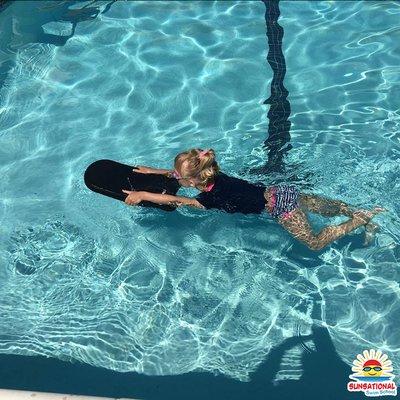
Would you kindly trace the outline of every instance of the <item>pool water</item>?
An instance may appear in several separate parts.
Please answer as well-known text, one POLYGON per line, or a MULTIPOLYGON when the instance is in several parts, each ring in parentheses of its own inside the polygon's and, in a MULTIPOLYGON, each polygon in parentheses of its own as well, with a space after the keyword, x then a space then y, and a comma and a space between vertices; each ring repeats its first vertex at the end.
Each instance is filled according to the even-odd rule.
MULTIPOLYGON (((349 365, 363 349, 379 348, 389 356, 396 371, 400 365, 400 226, 399 222, 400 172, 400 51, 399 4, 395 2, 280 2, 279 24, 284 30, 281 60, 267 62, 268 42, 272 43, 276 26, 264 14, 269 2, 86 2, 69 5, 41 1, 13 3, 0 14, 1 39, 0 138, 0 214, 2 239, 0 243, 0 353, 27 355, 44 355, 65 360, 75 360, 117 371, 134 371, 149 375, 177 375, 192 371, 205 371, 247 382, 272 350, 290 338, 302 335, 306 338, 287 352, 273 380, 300 379, 303 371, 301 360, 303 352, 317 350, 311 335, 316 326, 326 328, 338 355, 349 365), (302 190, 342 200, 364 208, 379 204, 389 210, 375 219, 382 226, 371 246, 364 247, 361 229, 318 252, 312 252, 291 237, 267 215, 246 215, 187 209, 169 213, 156 209, 131 207, 87 190, 82 179, 86 167, 95 160, 106 158, 129 164, 171 168, 176 154, 191 147, 213 148, 223 172, 267 184, 285 181, 295 182, 302 190), (268 136, 273 130, 288 146, 280 168, 271 169, 268 136), (269 112, 279 100, 284 106, 275 113, 269 112)), ((329 221, 312 214, 311 219, 317 230, 329 221)), ((338 224, 346 219, 336 216, 328 222, 338 224)), ((197 192, 186 189, 180 193, 190 196, 197 192)))

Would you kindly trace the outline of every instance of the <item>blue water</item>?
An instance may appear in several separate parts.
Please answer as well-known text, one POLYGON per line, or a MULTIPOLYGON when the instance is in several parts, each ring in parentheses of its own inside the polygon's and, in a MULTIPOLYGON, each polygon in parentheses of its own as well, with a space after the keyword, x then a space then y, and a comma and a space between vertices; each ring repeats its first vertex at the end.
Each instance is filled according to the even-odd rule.
MULTIPOLYGON (((303 352, 316 350, 311 336, 313 326, 327 328, 336 352, 349 365, 366 348, 379 348, 389 356, 395 368, 400 366, 400 269, 399 218, 400 174, 400 100, 399 5, 395 2, 281 2, 279 23, 285 31, 282 48, 287 70, 283 80, 290 105, 290 149, 285 156, 286 169, 268 173, 255 172, 267 159, 265 143, 272 123, 265 100, 270 96, 273 71, 267 60, 265 5, 261 2, 117 2, 107 8, 107 1, 95 3, 101 12, 72 23, 56 17, 58 2, 16 2, 0 14, 2 81, 0 92, 0 219, 1 223, 0 260, 0 353, 45 356, 78 361, 118 371, 134 371, 150 375, 175 375, 193 371, 206 371, 246 382, 276 346, 301 334, 308 338, 287 351, 273 380, 301 379, 303 352), (379 203, 390 211, 375 218, 382 228, 370 247, 362 247, 362 229, 315 254, 299 244, 266 215, 246 215, 187 209, 167 214, 159 210, 127 206, 89 191, 83 183, 83 172, 90 163, 103 157, 126 163, 171 168, 176 153, 192 147, 213 148, 223 172, 268 184, 291 179, 306 190, 368 208, 379 203)), ((320 216, 310 216, 317 228, 328 222, 320 216)), ((336 216, 329 222, 338 223, 345 219, 336 216)), ((69 7, 76 10, 90 1, 69 7)))

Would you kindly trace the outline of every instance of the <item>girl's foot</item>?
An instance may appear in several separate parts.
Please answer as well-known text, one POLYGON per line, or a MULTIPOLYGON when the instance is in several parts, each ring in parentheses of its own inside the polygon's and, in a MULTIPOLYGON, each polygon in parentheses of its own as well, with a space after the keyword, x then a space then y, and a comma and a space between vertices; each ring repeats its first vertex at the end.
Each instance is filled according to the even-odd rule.
POLYGON ((375 233, 379 231, 379 225, 371 222, 370 222, 365 225, 365 236, 363 245, 366 246, 368 246, 372 242, 375 237, 375 233))
POLYGON ((375 207, 371 210, 367 210, 363 209, 358 210, 353 213, 353 218, 361 219, 366 222, 364 223, 366 224, 377 214, 386 211, 388 211, 382 207, 377 206, 379 207, 375 207))

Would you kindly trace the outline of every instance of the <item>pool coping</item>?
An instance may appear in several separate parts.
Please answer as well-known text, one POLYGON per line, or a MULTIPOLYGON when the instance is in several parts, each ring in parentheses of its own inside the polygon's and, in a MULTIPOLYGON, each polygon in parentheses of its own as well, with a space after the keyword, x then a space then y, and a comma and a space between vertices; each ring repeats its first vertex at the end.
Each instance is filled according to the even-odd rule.
POLYGON ((0 399, 15 400, 133 400, 135 399, 121 398, 99 397, 79 395, 74 395, 54 393, 50 393, 31 391, 12 390, 4 389, 0 389, 0 399))

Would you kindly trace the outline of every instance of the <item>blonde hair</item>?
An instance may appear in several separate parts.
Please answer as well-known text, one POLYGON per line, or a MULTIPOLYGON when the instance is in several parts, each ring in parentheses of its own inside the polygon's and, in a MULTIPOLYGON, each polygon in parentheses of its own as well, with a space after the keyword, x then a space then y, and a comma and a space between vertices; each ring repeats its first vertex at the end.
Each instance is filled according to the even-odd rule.
POLYGON ((192 149, 179 153, 175 158, 174 162, 175 168, 181 168, 183 163, 185 162, 185 175, 191 178, 197 178, 200 187, 205 188, 209 184, 214 182, 215 176, 220 170, 215 157, 215 153, 213 149, 204 150, 196 148, 192 148, 192 149))

